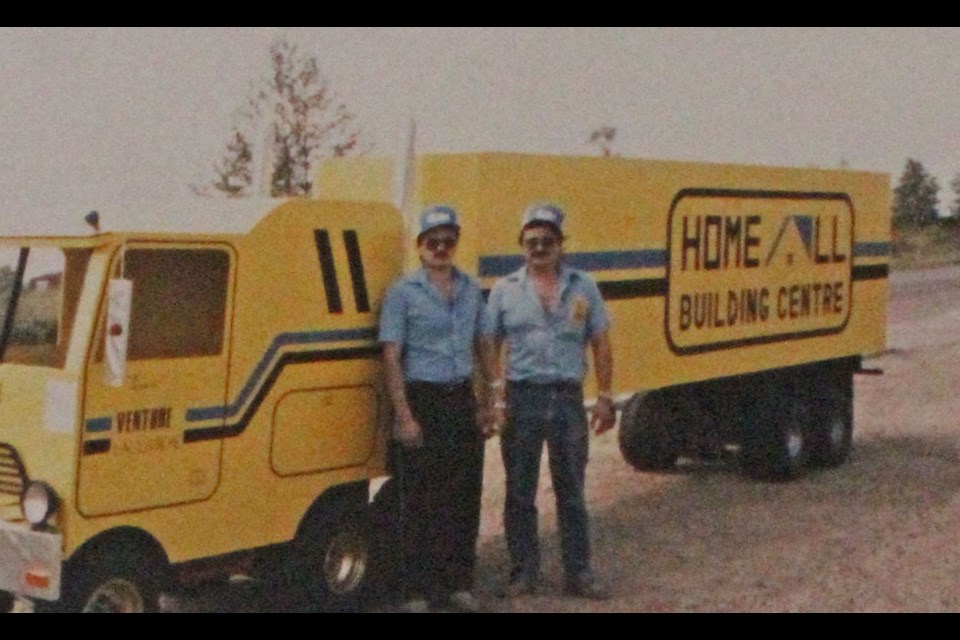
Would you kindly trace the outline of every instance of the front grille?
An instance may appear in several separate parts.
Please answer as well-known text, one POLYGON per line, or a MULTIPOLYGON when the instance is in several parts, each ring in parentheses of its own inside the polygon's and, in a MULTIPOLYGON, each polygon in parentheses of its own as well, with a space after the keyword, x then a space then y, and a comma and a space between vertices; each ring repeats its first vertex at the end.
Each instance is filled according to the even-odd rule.
POLYGON ((11 496, 19 499, 28 482, 28 479, 25 468, 16 450, 10 445, 0 443, 0 496, 11 496))

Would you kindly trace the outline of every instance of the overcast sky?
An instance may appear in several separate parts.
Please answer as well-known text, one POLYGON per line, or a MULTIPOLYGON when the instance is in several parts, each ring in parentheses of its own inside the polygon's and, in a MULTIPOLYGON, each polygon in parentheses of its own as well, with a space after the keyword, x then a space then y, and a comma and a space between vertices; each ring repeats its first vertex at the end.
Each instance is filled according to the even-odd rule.
POLYGON ((852 168, 889 173, 896 182, 908 157, 920 160, 940 180, 942 208, 953 204, 948 182, 960 172, 960 138, 955 130, 960 92, 960 28, 826 27, 739 28, 633 27, 1 27, 0 46, 0 233, 22 232, 26 220, 65 233, 97 202, 165 198, 188 193, 188 185, 210 177, 209 166, 221 153, 235 115, 255 80, 267 72, 270 42, 282 32, 316 58, 338 96, 354 111, 366 139, 380 152, 394 153, 409 117, 417 119, 419 152, 496 150, 564 154, 595 154, 586 143, 591 130, 606 125, 618 127, 617 152, 629 157, 804 166, 838 167, 843 160, 852 168))

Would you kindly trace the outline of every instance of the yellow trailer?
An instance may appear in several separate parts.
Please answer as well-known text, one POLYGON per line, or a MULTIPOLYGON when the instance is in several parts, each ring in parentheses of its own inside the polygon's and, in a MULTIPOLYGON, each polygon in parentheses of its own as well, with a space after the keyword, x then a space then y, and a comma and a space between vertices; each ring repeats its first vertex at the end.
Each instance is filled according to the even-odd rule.
MULTIPOLYGON (((608 158, 578 158, 489 153, 420 156, 412 169, 411 210, 430 203, 447 203, 460 211, 463 236, 457 260, 487 285, 523 266, 518 239, 519 213, 533 202, 553 202, 567 210, 566 262, 594 274, 613 316, 612 339, 616 363, 615 384, 623 408, 619 435, 623 455, 640 470, 671 468, 681 455, 716 455, 729 447, 739 448, 746 471, 763 477, 793 477, 807 466, 835 466, 847 459, 852 440, 852 381, 863 356, 884 350, 890 250, 889 176, 871 173, 608 158)), ((322 166, 317 179, 318 195, 326 199, 388 200, 392 195, 390 162, 360 158, 332 161, 322 166)))

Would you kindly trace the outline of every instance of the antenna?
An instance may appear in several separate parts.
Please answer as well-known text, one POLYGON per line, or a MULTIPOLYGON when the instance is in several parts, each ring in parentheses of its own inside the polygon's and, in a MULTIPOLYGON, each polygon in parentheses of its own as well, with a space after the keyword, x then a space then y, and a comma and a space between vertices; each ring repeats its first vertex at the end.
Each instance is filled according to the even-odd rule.
POLYGON ((417 214, 414 201, 417 178, 417 122, 411 117, 405 147, 397 165, 394 180, 394 203, 403 218, 403 226, 407 233, 403 246, 403 250, 405 258, 404 263, 409 263, 410 251, 410 243, 409 239, 416 235, 415 231, 417 214))

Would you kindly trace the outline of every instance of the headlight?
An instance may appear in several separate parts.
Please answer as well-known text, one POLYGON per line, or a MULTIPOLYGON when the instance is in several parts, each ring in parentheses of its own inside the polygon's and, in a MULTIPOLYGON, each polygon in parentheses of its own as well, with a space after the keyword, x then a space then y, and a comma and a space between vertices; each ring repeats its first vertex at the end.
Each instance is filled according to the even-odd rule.
POLYGON ((47 484, 43 482, 31 482, 24 491, 21 498, 21 506, 24 518, 33 526, 45 525, 49 519, 56 511, 59 505, 59 499, 55 491, 47 484))

